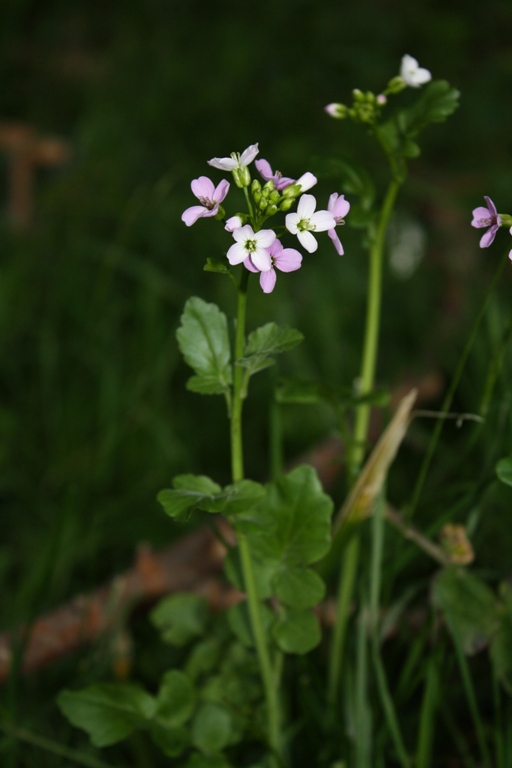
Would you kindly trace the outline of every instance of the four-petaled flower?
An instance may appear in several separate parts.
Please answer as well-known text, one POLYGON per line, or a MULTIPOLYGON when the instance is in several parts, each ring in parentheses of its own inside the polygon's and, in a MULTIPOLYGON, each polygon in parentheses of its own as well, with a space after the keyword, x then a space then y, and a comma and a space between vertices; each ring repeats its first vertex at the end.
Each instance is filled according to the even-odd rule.
POLYGON ((489 227, 488 231, 483 235, 480 241, 480 247, 483 248, 489 247, 493 241, 498 230, 501 224, 501 219, 493 202, 488 196, 484 196, 487 207, 480 206, 472 211, 473 219, 471 225, 476 228, 489 227))
POLYGON ((262 178, 267 182, 272 181, 276 190, 281 191, 295 182, 294 179, 287 177, 283 177, 281 171, 273 171, 268 161, 264 159, 255 160, 255 165, 262 178))
POLYGON ((337 223, 332 213, 324 210, 315 212, 316 204, 316 200, 313 195, 305 194, 300 198, 296 212, 287 214, 286 219, 286 227, 288 231, 297 236, 302 246, 310 253, 316 252, 318 244, 315 238, 311 233, 334 229, 337 223))
POLYGON ((424 68, 419 67, 417 60, 411 56, 406 54, 403 57, 401 61, 400 76, 409 87, 418 87, 430 81, 432 78, 430 71, 424 68))
MULTIPOLYGON (((328 210, 333 216, 336 223, 336 226, 344 224, 344 218, 350 210, 350 204, 344 197, 344 195, 338 195, 338 193, 332 193, 329 199, 328 206, 328 210)), ((344 252, 343 247, 334 228, 328 230, 328 235, 331 239, 338 254, 342 256, 344 252)))
POLYGON ((231 246, 227 253, 227 259, 231 265, 235 265, 244 262, 249 256, 258 271, 264 272, 269 271, 272 267, 271 257, 266 249, 273 243, 276 238, 275 233, 271 230, 261 230, 255 233, 250 225, 246 225, 233 231, 233 237, 236 243, 231 246))
POLYGON ((202 176, 190 182, 192 191, 202 204, 199 206, 193 206, 185 210, 181 217, 183 222, 188 226, 192 225, 201 217, 211 217, 216 215, 219 209, 219 205, 227 195, 230 185, 228 181, 222 180, 215 188, 212 181, 208 177, 202 176))
POLYGON ((302 256, 297 250, 290 248, 284 248, 281 242, 276 238, 272 244, 266 249, 271 259, 271 269, 266 271, 259 270, 255 265, 252 256, 244 260, 244 264, 247 269, 253 272, 260 272, 260 285, 264 293, 271 293, 275 287, 277 276, 274 267, 283 272, 290 272, 298 270, 301 266, 302 260, 302 256))
POLYGON ((232 171, 239 168, 243 168, 249 165, 254 159, 259 152, 258 143, 249 146, 241 153, 231 153, 230 157, 218 158, 214 158, 208 161, 208 164, 213 167, 220 170, 232 171))

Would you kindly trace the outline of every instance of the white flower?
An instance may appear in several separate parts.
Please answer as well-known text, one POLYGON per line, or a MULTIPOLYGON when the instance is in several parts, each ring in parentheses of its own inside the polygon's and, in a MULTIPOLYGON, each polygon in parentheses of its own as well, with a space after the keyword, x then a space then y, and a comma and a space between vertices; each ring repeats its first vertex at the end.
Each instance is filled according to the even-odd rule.
POLYGON ((235 215, 226 220, 225 225, 225 230, 231 233, 235 230, 243 226, 243 221, 239 215, 235 215))
POLYGON ((400 75, 406 84, 411 87, 418 87, 430 81, 432 78, 430 71, 424 68, 419 67, 417 60, 411 56, 406 54, 403 57, 401 62, 400 75))
POLYGON ((286 227, 288 231, 297 236, 302 246, 311 254, 318 249, 318 244, 311 232, 318 232, 333 229, 336 225, 336 221, 331 212, 323 210, 315 212, 316 204, 316 200, 314 196, 306 194, 301 196, 298 205, 296 213, 289 213, 286 217, 286 227))
POLYGON ((251 163, 259 152, 258 143, 257 143, 246 148, 242 154, 233 152, 230 157, 220 158, 214 158, 208 161, 208 164, 213 167, 220 170, 232 171, 236 169, 245 167, 251 163))
POLYGON ((300 185, 300 189, 301 193, 305 192, 315 185, 317 182, 317 178, 310 172, 305 172, 294 184, 300 185))
POLYGON ((256 268, 261 272, 269 271, 272 267, 271 256, 266 249, 273 243, 276 238, 276 234, 271 230, 261 230, 255 233, 249 224, 234 230, 232 233, 236 243, 231 246, 227 253, 227 259, 232 266, 243 262, 249 257, 256 268))

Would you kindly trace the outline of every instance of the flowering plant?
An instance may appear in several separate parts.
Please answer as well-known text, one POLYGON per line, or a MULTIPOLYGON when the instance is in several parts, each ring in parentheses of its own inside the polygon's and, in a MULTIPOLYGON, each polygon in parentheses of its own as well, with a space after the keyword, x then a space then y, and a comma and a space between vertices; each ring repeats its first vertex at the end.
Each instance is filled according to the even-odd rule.
MULTIPOLYGON (((413 734, 406 733, 393 698, 381 647, 392 620, 383 612, 384 525, 386 521, 442 568, 433 577, 431 611, 442 613, 454 643, 472 714, 481 763, 490 768, 489 744, 472 697, 465 657, 484 638, 496 663, 496 681, 510 686, 512 663, 502 648, 512 646, 510 588, 498 601, 482 580, 461 567, 472 560, 471 546, 462 526, 446 526, 439 546, 411 523, 440 431, 434 433, 409 502, 400 514, 387 503, 386 484, 389 469, 408 427, 416 397, 414 389, 405 396, 368 458, 370 407, 386 405, 388 398, 374 388, 378 349, 384 247, 395 201, 407 174, 408 162, 420 153, 417 137, 429 124, 445 120, 458 106, 458 92, 406 55, 399 72, 379 94, 354 90, 352 105, 331 104, 325 109, 332 118, 350 119, 369 129, 388 162, 389 183, 381 198, 368 172, 343 160, 335 164, 337 192, 310 194, 318 179, 310 170, 295 180, 274 170, 269 161, 259 158, 259 144, 207 162, 215 170, 232 174, 235 190, 225 178, 216 183, 203 175, 190 185, 200 204, 187 208, 181 217, 187 226, 222 226, 226 233, 225 259, 208 258, 204 270, 228 277, 236 291, 237 309, 234 325, 217 305, 192 296, 186 303, 177 333, 178 346, 193 374, 186 385, 194 393, 224 396, 229 421, 231 482, 223 487, 207 475, 181 474, 157 497, 167 515, 183 522, 197 509, 211 520, 226 550, 224 576, 239 592, 239 600, 224 614, 214 617, 201 595, 172 595, 153 609, 152 620, 166 641, 183 651, 183 665, 167 669, 155 694, 132 684, 98 683, 82 691, 63 691, 58 702, 71 722, 87 731, 96 747, 110 746, 140 729, 168 757, 184 768, 279 768, 292 765, 343 766, 398 765, 406 768, 430 766, 442 654, 435 644, 421 678, 420 715, 413 734), (286 474, 275 460, 271 481, 264 485, 245 476, 242 418, 251 378, 275 363, 275 358, 303 341, 301 332, 273 321, 246 333, 250 273, 259 275, 259 286, 266 295, 276 289, 277 272, 296 273, 329 244, 331 258, 345 254, 338 229, 353 216, 364 229, 369 252, 368 299, 360 378, 354 388, 336 394, 320 384, 280 381, 272 404, 324 401, 336 411, 345 443, 346 497, 337 513, 312 466, 303 463, 286 474), (392 99, 408 87, 415 89, 412 103, 389 113, 392 99), (382 722, 379 739, 372 740, 372 720, 382 722), (479 608, 468 615, 459 609, 477 601, 479 608), (331 631, 323 598, 330 594, 331 631)), ((490 246, 500 225, 512 225, 486 197, 487 208, 475 208, 473 227, 490 227, 481 240, 482 247, 490 246)), ((418 658, 429 649, 429 627, 407 656, 404 691, 417 693, 410 678, 419 675, 418 658)), ((440 414, 446 417, 466 358, 466 350, 440 414)), ((504 459, 499 476, 511 485, 512 460, 504 459)), ((413 596, 405 594, 391 607, 397 616, 413 596)), ((472 345, 481 314, 467 345, 472 345)))

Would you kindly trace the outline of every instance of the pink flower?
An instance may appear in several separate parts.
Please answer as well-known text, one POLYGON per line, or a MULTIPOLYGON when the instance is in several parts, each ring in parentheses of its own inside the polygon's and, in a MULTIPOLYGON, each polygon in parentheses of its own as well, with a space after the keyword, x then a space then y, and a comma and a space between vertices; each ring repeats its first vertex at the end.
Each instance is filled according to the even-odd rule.
MULTIPOLYGON (((275 239, 271 246, 266 249, 271 259, 271 269, 260 273, 260 285, 264 293, 271 293, 275 287, 277 276, 274 267, 284 272, 290 272, 298 270, 301 266, 302 260, 302 256, 297 250, 290 248, 285 249, 279 240, 275 239)), ((252 257, 248 257, 244 261, 244 265, 250 272, 261 272, 254 264, 252 257)))
POLYGON ((227 259, 231 265, 235 265, 244 262, 249 256, 258 271, 265 272, 270 270, 272 266, 271 257, 266 249, 273 243, 276 238, 275 233, 271 230, 261 230, 255 233, 250 225, 246 224, 245 226, 235 229, 232 233, 236 243, 230 247, 227 253, 227 259))
POLYGON ((473 219, 471 225, 476 228, 489 227, 488 231, 484 234, 480 240, 480 247, 485 248, 491 245, 501 224, 501 219, 493 202, 489 197, 484 196, 487 206, 486 208, 482 206, 475 208, 472 213, 473 219))
POLYGON ((226 220, 225 225, 225 230, 231 233, 236 229, 240 228, 244 225, 242 219, 239 215, 235 215, 226 220))
POLYGON ((295 182, 295 180, 288 177, 283 177, 280 171, 273 172, 271 167, 268 161, 264 159, 255 160, 255 165, 262 178, 266 181, 273 181, 276 190, 281 191, 295 182))
POLYGON ((219 209, 219 205, 225 198, 229 190, 230 185, 228 181, 222 180, 216 188, 211 180, 205 176, 201 176, 191 182, 191 188, 193 193, 200 200, 201 206, 193 206, 185 210, 180 219, 189 227, 202 217, 211 217, 216 215, 219 209))
POLYGON ((316 252, 318 244, 311 232, 319 232, 333 229, 337 224, 332 213, 328 211, 319 211, 315 212, 316 204, 316 200, 313 195, 303 194, 298 202, 297 212, 287 214, 285 222, 287 230, 297 236, 302 246, 310 253, 316 252))
MULTIPOLYGON (((344 224, 344 218, 350 210, 350 203, 344 199, 344 195, 338 195, 338 193, 334 193, 329 197, 328 207, 328 211, 332 213, 336 223, 336 226, 344 224)), ((334 228, 328 230, 328 235, 331 239, 338 254, 341 255, 344 253, 343 247, 334 228)))

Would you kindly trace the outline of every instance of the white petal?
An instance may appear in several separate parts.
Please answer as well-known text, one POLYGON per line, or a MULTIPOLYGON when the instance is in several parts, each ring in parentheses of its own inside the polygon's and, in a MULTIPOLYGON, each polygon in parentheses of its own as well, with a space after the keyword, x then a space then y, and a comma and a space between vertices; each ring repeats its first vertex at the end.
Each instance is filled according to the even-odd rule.
POLYGON ((244 242, 249 239, 254 239, 254 233, 252 227, 248 224, 234 230, 232 234, 234 239, 238 242, 244 242))
POLYGON ((258 143, 251 145, 247 148, 243 152, 240 157, 240 167, 245 167, 252 162, 259 152, 258 143))
POLYGON ((244 247, 241 243, 234 243, 229 249, 227 253, 227 259, 231 265, 235 265, 241 263, 246 259, 248 255, 244 247))
POLYGON ((298 233, 298 229, 297 225, 301 218, 298 213, 294 212, 295 213, 290 213, 286 215, 285 221, 285 225, 289 232, 295 235, 298 233))
POLYGON ((254 265, 259 271, 264 272, 269 271, 272 267, 272 263, 270 255, 264 248, 258 247, 255 251, 251 253, 251 260, 254 265))
POLYGON ((275 241, 276 235, 274 231, 270 230, 261 230, 254 234, 254 239, 255 239, 259 247, 267 248, 275 241))
POLYGON ((310 253, 312 253, 316 251, 318 247, 318 243, 312 234, 308 230, 303 232, 298 232, 297 236, 302 246, 310 253))
POLYGON ((298 204, 297 211, 300 219, 310 219, 313 214, 314 214, 316 206, 316 200, 314 196, 309 194, 305 194, 301 196, 298 204))
POLYGON ((336 226, 336 221, 333 216, 331 212, 323 210, 322 211, 318 211, 313 214, 310 219, 311 224, 315 226, 315 231, 325 231, 332 228, 336 226))
POLYGON ((315 185, 317 183, 317 179, 311 172, 307 172, 301 176, 295 183, 300 184, 301 188, 301 192, 305 192, 315 185))
POLYGON ((208 164, 216 169, 230 171, 238 167, 238 163, 230 157, 224 158, 214 158, 208 161, 208 164))

